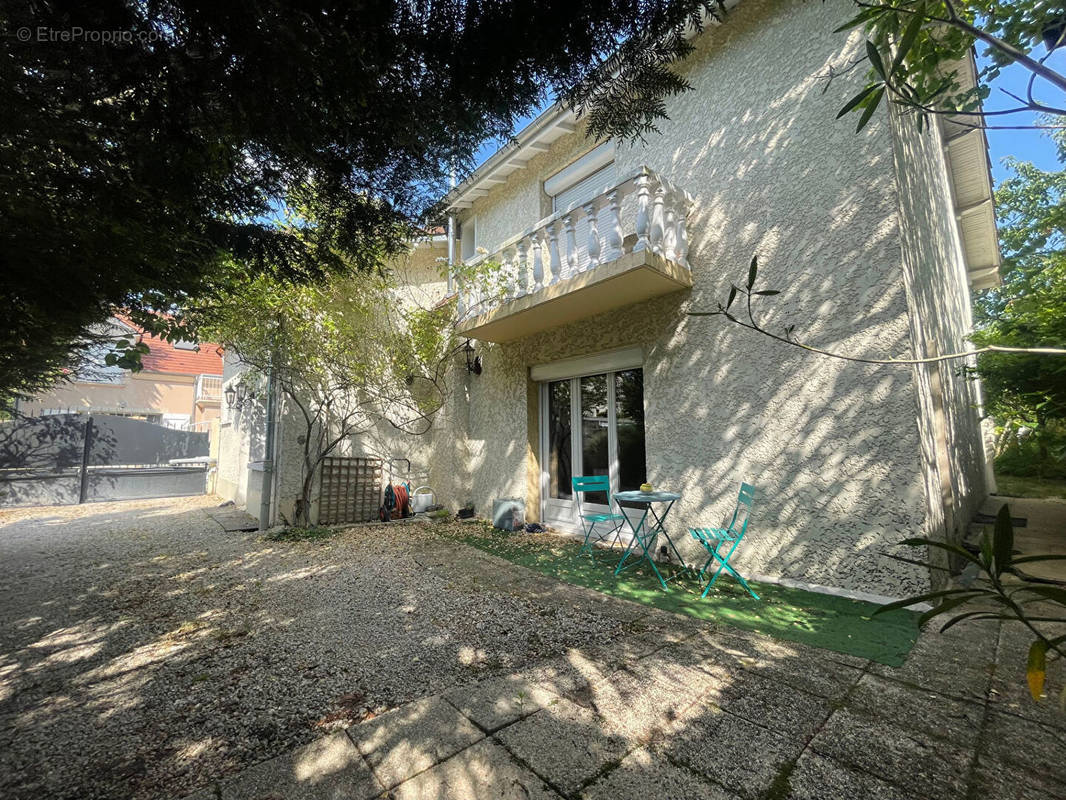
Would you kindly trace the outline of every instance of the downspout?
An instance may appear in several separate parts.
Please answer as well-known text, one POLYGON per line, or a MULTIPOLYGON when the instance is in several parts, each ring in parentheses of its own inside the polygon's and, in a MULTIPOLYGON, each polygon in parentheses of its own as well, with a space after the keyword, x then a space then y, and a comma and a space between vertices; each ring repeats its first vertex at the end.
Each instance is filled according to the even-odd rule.
POLYGON ((449 212, 448 216, 447 235, 447 292, 450 296, 455 289, 454 271, 456 243, 456 222, 454 213, 449 212))
POLYGON ((268 374, 265 447, 259 516, 259 530, 266 530, 272 526, 272 501, 274 477, 276 470, 275 438, 276 414, 276 390, 274 373, 272 369, 268 374))
MULTIPOLYGON (((454 212, 449 210, 447 220, 447 292, 450 297, 454 290, 454 274, 456 239, 456 221, 454 212)), ((449 191, 453 190, 456 185, 455 169, 453 169, 450 174, 449 191)))

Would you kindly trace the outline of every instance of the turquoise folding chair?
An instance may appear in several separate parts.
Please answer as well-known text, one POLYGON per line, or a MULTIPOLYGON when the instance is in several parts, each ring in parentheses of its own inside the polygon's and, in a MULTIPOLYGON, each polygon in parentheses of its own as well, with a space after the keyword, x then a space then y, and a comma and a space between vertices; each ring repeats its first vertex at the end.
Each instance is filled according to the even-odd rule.
POLYGON ((709 552, 709 557, 699 572, 700 581, 704 580, 706 571, 714 562, 718 561, 718 567, 703 591, 700 599, 704 599, 723 570, 731 574, 756 600, 760 599, 740 574, 728 563, 747 530, 755 488, 743 482, 738 495, 738 501, 728 526, 724 529, 706 528, 690 528, 690 534, 709 552), (728 551, 723 558, 719 551, 728 545, 728 551))
POLYGON ((591 554, 595 542, 605 542, 614 534, 614 540, 610 545, 621 544, 621 531, 625 518, 623 514, 611 512, 611 496, 608 476, 574 476, 572 480, 572 488, 577 501, 578 514, 581 521, 584 535, 584 543, 577 556, 587 553, 591 554), (583 508, 582 495, 601 491, 606 494, 608 512, 585 512, 583 508), (601 527, 597 533, 597 526, 601 527))

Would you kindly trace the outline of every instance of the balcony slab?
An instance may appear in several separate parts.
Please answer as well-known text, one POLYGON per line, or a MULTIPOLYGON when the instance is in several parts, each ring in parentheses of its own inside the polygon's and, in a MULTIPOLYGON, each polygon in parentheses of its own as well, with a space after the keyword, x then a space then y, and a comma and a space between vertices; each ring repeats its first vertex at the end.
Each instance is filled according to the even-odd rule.
POLYGON ((459 324, 458 333, 463 336, 489 342, 508 342, 579 320, 656 297, 691 288, 692 278, 690 269, 647 250, 621 254, 618 258, 531 293, 506 302, 484 313, 468 318, 459 324))

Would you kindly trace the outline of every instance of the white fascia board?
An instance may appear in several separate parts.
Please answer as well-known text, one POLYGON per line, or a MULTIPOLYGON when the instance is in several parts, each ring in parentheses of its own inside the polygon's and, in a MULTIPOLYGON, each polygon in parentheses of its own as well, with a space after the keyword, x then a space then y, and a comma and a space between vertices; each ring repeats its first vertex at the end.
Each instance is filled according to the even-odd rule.
MULTIPOLYGON (((991 285, 999 285, 998 269, 1002 261, 996 224, 993 186, 987 139, 984 129, 958 126, 949 116, 941 119, 945 142, 944 151, 951 177, 956 216, 960 223, 958 232, 962 238, 968 277, 972 288, 987 288, 991 285)), ((976 62, 972 51, 955 66, 961 88, 966 89, 977 86, 976 62)))
MULTIPOLYGON (((502 147, 445 196, 446 209, 463 209, 472 207, 466 193, 471 189, 480 185, 490 176, 510 173, 516 169, 525 167, 529 160, 540 150, 562 136, 576 132, 578 128, 577 113, 558 101, 537 117, 518 133, 513 142, 502 147)), ((719 25, 719 21, 704 11, 703 16, 705 29, 719 25)), ((728 12, 738 5, 742 0, 724 0, 724 8, 728 12)), ((694 38, 699 32, 692 26, 685 29, 685 38, 694 38)))
POLYGON ((479 187, 486 177, 504 175, 524 166, 538 153, 528 146, 533 143, 549 144, 561 136, 576 130, 576 116, 574 112, 560 103, 556 103, 542 113, 516 135, 514 142, 504 146, 482 164, 465 180, 449 192, 445 199, 447 208, 464 208, 463 201, 469 200, 468 194, 469 190, 479 187))

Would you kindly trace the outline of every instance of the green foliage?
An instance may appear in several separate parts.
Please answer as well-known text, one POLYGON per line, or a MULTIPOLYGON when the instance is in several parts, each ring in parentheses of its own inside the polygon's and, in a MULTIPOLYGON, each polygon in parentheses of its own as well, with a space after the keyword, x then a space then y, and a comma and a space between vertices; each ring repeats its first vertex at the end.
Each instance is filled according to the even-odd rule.
POLYGON ((997 475, 1066 480, 1066 427, 1060 421, 1051 421, 1041 428, 1035 427, 1021 431, 1005 426, 998 427, 1000 451, 996 454, 994 463, 997 475))
POLYGON ((997 474, 996 479, 998 494, 1002 496, 1013 497, 1055 498, 1066 499, 1066 479, 1052 479, 1025 477, 1019 477, 1007 474, 997 474))
MULTIPOLYGON (((282 282, 265 275, 251 275, 198 304, 191 316, 199 330, 216 341, 222 342, 246 369, 242 379, 256 395, 263 397, 268 378, 277 386, 301 428, 301 492, 294 523, 307 526, 315 480, 323 459, 345 442, 386 425, 410 434, 426 434, 444 401, 448 360, 455 348, 451 303, 428 309, 414 306, 405 287, 399 286, 387 267, 369 271, 355 270, 349 275, 311 283, 282 282)), ((309 207, 301 216, 314 222, 316 216, 309 207)))
MULTIPOLYGON (((1066 170, 1044 171, 1027 162, 1009 159, 1011 174, 996 190, 997 215, 1003 255, 1002 286, 978 293, 975 302, 975 322, 977 329, 972 338, 976 345, 996 344, 1025 347, 1066 347, 1066 241, 1062 233, 1066 218, 1066 170)), ((978 370, 985 388, 988 408, 1000 429, 996 467, 1009 474, 1054 477, 1066 475, 1066 361, 1035 354, 983 353, 978 360, 978 370)), ((1051 133, 1063 161, 1066 136, 1062 130, 1051 133)))
POLYGON ((1018 109, 1064 114, 1061 101, 1066 99, 1066 79, 1029 54, 1034 45, 1052 31, 1052 41, 1062 36, 1061 24, 1066 20, 1066 7, 1060 3, 1014 2, 1007 0, 886 0, 879 2, 855 0, 860 12, 837 30, 861 29, 867 39, 864 58, 869 64, 866 86, 843 107, 839 116, 852 112, 859 112, 858 131, 866 125, 884 98, 914 112, 920 130, 927 124, 929 113, 959 114, 978 125, 986 124, 980 113, 981 102, 988 94, 987 86, 1006 65, 1018 63, 1041 78, 1033 97, 1018 98, 1018 109), (976 44, 987 57, 978 88, 967 87, 958 69, 976 44), (1041 102, 1041 95, 1052 94, 1051 102, 1041 102))
POLYGON ((967 567, 962 572, 961 587, 932 592, 883 605, 874 614, 880 614, 906 608, 918 603, 934 603, 933 607, 921 615, 920 624, 924 625, 935 618, 950 614, 954 615, 939 628, 943 632, 958 624, 977 621, 998 620, 1025 626, 1033 636, 1028 663, 1028 681, 1034 700, 1039 700, 1043 691, 1047 661, 1066 657, 1066 636, 1049 637, 1040 628, 1047 623, 1066 623, 1066 588, 1029 581, 1016 570, 1019 565, 1066 559, 1066 555, 1040 555, 1018 556, 1014 546, 1014 533, 1008 506, 1004 504, 998 513, 993 531, 982 536, 978 553, 974 554, 961 545, 924 538, 907 539, 903 545, 943 549, 967 567), (1034 604, 1061 608, 1062 611, 1032 613, 1030 609, 1034 604), (1008 575, 1017 578, 1016 582, 1007 581, 1008 575))
MULTIPOLYGON (((7 3, 0 22, 0 261, 0 394, 31 394, 73 366, 71 350, 117 307, 126 308, 136 323, 168 338, 197 338, 182 313, 191 300, 227 295, 258 275, 299 284, 374 266, 430 220, 453 171, 468 172, 483 141, 510 137, 516 121, 552 96, 570 95, 588 115, 596 135, 635 135, 664 114, 662 97, 684 87, 668 67, 690 48, 679 32, 713 4, 699 0, 621 0, 603 3, 537 2, 485 3, 462 0, 410 4, 375 0, 356 4, 239 0, 211 3, 102 1, 93 3, 7 3), (300 209, 310 194, 322 203, 315 226, 288 225, 283 209, 300 209), (73 30, 122 33, 105 42, 53 37, 73 30)), ((136 350, 119 355, 136 367, 136 350)))

